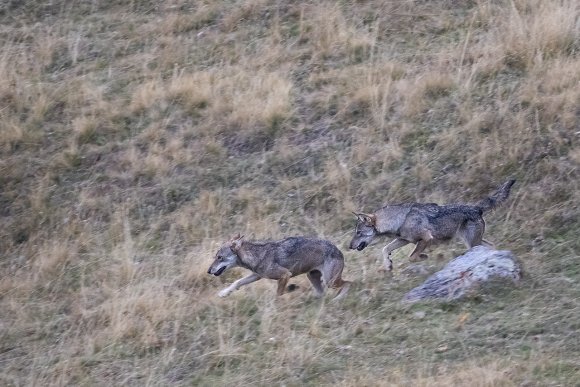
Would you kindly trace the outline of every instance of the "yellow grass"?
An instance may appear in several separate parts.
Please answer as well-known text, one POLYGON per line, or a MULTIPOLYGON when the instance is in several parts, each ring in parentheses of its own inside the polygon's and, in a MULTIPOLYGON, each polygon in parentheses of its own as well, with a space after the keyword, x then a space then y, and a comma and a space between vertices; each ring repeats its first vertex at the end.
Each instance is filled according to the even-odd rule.
MULTIPOLYGON (((0 4, 0 385, 222 385, 461 386, 574 385, 580 376, 578 329, 579 174, 580 38, 579 5, 573 0, 384 2, 376 1, 271 2, 262 1, 60 1, 0 4), (476 202, 508 178, 518 179, 508 204, 487 217, 487 237, 499 248, 515 251, 527 275, 518 287, 493 287, 467 300, 451 304, 401 305, 400 298, 425 278, 405 274, 411 246, 395 252, 395 274, 390 278, 379 272, 381 243, 360 253, 347 250, 354 222, 350 211, 373 211, 385 203, 407 201, 476 202), (247 273, 240 268, 214 278, 206 270, 219 246, 238 232, 256 240, 304 234, 328 238, 346 254, 345 278, 355 282, 348 297, 339 304, 313 298, 307 278, 294 278, 299 289, 276 299, 273 281, 258 281, 221 300, 216 292, 247 273)), ((432 273, 464 248, 452 243, 433 249, 424 267, 432 273)))

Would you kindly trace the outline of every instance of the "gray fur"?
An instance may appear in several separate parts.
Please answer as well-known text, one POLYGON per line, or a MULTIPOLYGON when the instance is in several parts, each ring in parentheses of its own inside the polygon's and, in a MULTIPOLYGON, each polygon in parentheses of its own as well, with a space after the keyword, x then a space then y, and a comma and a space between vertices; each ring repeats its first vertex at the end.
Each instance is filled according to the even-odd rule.
POLYGON ((342 253, 335 245, 325 240, 302 237, 291 237, 276 241, 248 241, 238 236, 224 244, 218 251, 214 260, 207 273, 218 276, 227 270, 234 267, 243 267, 253 272, 250 276, 240 279, 221 291, 219 295, 223 298, 240 287, 263 278, 278 280, 278 295, 283 295, 289 278, 306 273, 313 286, 317 296, 322 296, 324 291, 323 284, 330 288, 339 289, 336 298, 341 298, 345 296, 350 285, 350 281, 344 281, 341 277, 344 266, 344 258, 342 253))
POLYGON ((410 243, 417 244, 410 256, 411 260, 425 259, 426 255, 422 253, 427 247, 435 243, 448 241, 458 235, 469 248, 486 243, 490 243, 482 239, 485 229, 484 213, 497 207, 507 199, 515 180, 509 180, 500 187, 494 194, 475 205, 454 204, 444 205, 438 205, 434 203, 408 203, 385 206, 372 214, 356 214, 357 220, 354 236, 349 247, 361 251, 369 245, 375 237, 382 236, 395 237, 393 241, 383 248, 384 265, 387 270, 392 270, 392 261, 390 256, 393 251, 410 243))

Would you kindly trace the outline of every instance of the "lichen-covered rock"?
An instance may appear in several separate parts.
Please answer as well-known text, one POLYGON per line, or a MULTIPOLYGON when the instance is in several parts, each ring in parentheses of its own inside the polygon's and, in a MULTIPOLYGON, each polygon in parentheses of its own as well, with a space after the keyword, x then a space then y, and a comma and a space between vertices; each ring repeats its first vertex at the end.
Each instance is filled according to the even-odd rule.
POLYGON ((502 278, 518 281, 521 277, 521 268, 510 251, 499 251, 483 246, 476 246, 464 254, 453 259, 441 270, 433 274, 421 285, 410 291, 404 298, 403 302, 414 302, 429 299, 438 299, 453 300, 463 297, 475 287, 493 279, 502 278))

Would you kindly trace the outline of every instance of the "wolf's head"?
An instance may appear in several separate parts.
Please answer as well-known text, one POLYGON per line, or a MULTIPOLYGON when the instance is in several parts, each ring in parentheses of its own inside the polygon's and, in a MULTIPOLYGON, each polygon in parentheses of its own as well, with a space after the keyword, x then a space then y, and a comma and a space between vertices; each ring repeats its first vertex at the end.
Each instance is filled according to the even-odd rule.
POLYGON ((234 267, 240 266, 240 260, 236 252, 240 248, 242 241, 243 236, 238 235, 238 236, 225 243, 217 252, 215 258, 213 262, 210 266, 208 270, 208 274, 212 274, 216 276, 220 276, 222 274, 227 270, 234 267))
POLYGON ((376 221, 376 216, 372 214, 355 213, 357 220, 355 229, 355 233, 351 242, 350 241, 349 249, 355 249, 361 251, 368 246, 377 234, 377 231, 375 227, 376 221))

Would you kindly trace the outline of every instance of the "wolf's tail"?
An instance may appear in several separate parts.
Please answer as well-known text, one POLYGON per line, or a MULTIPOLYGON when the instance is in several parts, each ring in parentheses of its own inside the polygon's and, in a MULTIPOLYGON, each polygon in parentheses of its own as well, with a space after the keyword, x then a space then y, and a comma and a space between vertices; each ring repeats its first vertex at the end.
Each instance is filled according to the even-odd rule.
POLYGON ((483 212, 487 212, 494 209, 505 201, 509 196, 511 188, 516 180, 514 179, 510 179, 499 187, 498 190, 488 197, 477 203, 477 206, 481 208, 483 212))

